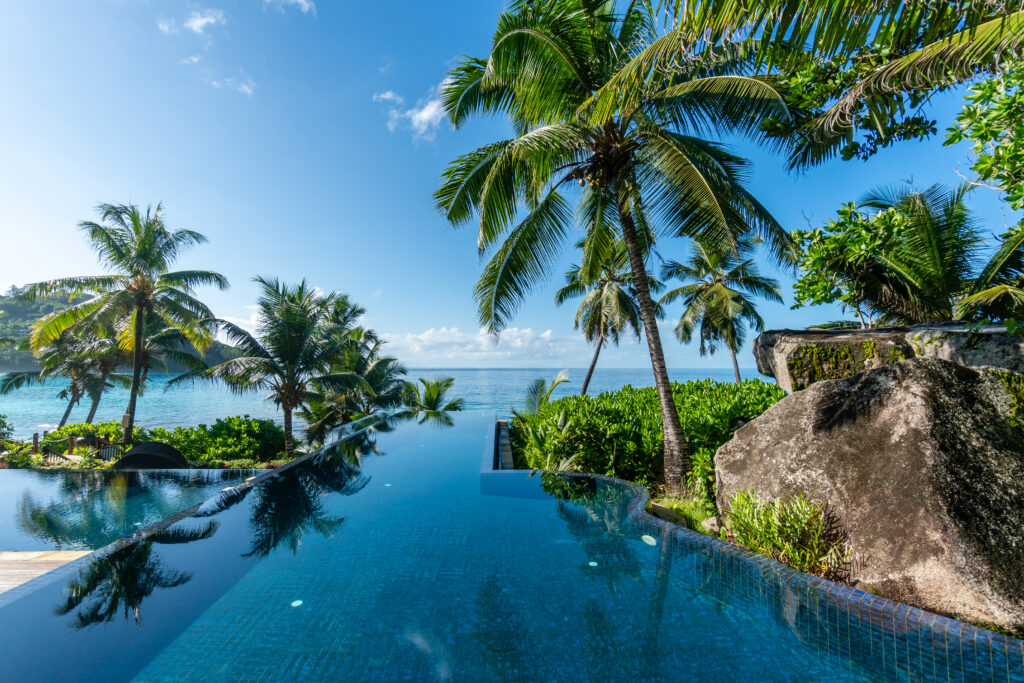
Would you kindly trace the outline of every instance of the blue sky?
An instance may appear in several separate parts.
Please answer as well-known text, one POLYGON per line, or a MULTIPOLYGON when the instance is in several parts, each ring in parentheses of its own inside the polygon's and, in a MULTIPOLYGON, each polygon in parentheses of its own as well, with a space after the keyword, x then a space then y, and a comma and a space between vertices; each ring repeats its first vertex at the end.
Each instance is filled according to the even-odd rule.
MULTIPOLYGON (((549 287, 533 294, 497 346, 479 331, 471 291, 481 268, 472 231, 453 232, 433 211, 430 196, 445 164, 456 155, 509 133, 503 121, 477 120, 455 133, 442 121, 435 90, 459 54, 485 55, 502 0, 477 0, 419 3, 390 0, 226 0, 195 3, 175 0, 65 0, 57 3, 11 0, 0 25, 0 131, 0 198, 3 254, 0 287, 98 270, 95 259, 74 227, 100 202, 165 203, 168 224, 203 231, 211 242, 185 255, 181 265, 216 269, 232 280, 229 292, 202 292, 219 316, 245 322, 257 293, 250 276, 263 273, 348 292, 368 309, 367 322, 391 340, 391 352, 413 367, 585 367, 591 350, 572 329, 573 308, 553 306, 552 296, 574 254, 567 252, 549 287)), ((911 178, 919 185, 956 182, 955 166, 968 170, 968 148, 941 146, 941 136, 929 142, 902 144, 864 163, 835 161, 797 177, 786 173, 779 158, 741 144, 737 148, 755 162, 750 187, 788 228, 826 221, 839 206, 881 183, 911 178)), ((838 309, 789 310, 791 277, 783 273, 788 304, 761 307, 769 327, 798 327, 840 317, 838 309)), ((671 336, 668 322, 662 334, 670 367, 726 367, 728 356, 700 359, 695 347, 680 346, 671 336)), ((995 192, 980 188, 970 200, 990 232, 1002 232, 1003 206, 995 192)), ((649 363, 644 345, 631 344, 602 353, 603 366, 642 367, 649 363)), ((941 129, 950 123, 962 100, 956 91, 936 97, 932 107, 941 129)), ((666 258, 681 258, 685 244, 666 242, 659 247, 666 258)), ((752 355, 744 352, 740 365, 752 367, 752 355)))

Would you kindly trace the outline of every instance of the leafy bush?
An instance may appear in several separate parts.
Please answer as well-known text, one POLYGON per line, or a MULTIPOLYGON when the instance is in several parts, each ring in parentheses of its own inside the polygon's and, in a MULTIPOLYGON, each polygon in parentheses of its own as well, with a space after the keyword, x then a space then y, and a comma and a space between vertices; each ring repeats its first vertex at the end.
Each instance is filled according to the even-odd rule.
POLYGON ((41 458, 33 454, 29 445, 15 442, 7 442, 0 448, 5 454, 1 463, 4 468, 21 469, 29 469, 38 466, 41 462, 41 458))
MULTIPOLYGON (((637 389, 627 386, 618 391, 603 393, 597 396, 571 396, 543 405, 536 415, 521 415, 513 419, 510 426, 514 454, 520 464, 535 469, 546 469, 549 463, 572 463, 571 470, 616 476, 650 486, 655 485, 661 478, 663 437, 659 404, 655 387, 637 389)), ((702 380, 673 385, 673 392, 683 429, 688 438, 693 466, 690 484, 710 502, 714 495, 713 455, 719 446, 727 441, 742 421, 754 418, 784 396, 785 392, 776 385, 757 380, 748 380, 738 384, 702 380)))
MULTIPOLYGON (((113 443, 121 442, 124 431, 119 421, 111 421, 88 424, 84 423, 69 424, 48 432, 46 439, 47 443, 60 442, 66 443, 68 437, 83 437, 96 436, 101 437, 113 443)), ((133 439, 135 443, 151 440, 148 430, 135 426, 133 430, 133 439)))
POLYGON ((689 529, 706 535, 715 536, 706 530, 702 524, 704 520, 717 514, 715 508, 700 498, 679 498, 666 496, 654 500, 651 502, 667 507, 681 516, 683 525, 689 529))
POLYGON ((192 463, 209 465, 216 461, 238 461, 267 462, 279 456, 284 449, 284 430, 270 420, 261 420, 246 416, 218 419, 211 427, 204 424, 193 427, 178 427, 172 430, 156 428, 149 431, 152 440, 168 443, 176 448, 192 463))
POLYGON ((802 494, 774 501, 763 501, 752 491, 742 491, 730 499, 730 510, 725 522, 735 542, 757 553, 771 557, 798 570, 835 580, 844 580, 847 576, 851 551, 848 541, 835 516, 823 505, 808 501, 802 494))

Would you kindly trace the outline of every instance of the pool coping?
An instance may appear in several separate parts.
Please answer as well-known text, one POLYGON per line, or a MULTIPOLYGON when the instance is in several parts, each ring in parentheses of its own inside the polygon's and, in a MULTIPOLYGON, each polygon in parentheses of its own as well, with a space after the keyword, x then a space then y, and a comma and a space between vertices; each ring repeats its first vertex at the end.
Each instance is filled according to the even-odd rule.
MULTIPOLYGON (((226 494, 233 494, 251 489, 262 482, 308 461, 325 451, 364 433, 388 416, 380 415, 359 429, 344 433, 341 437, 310 452, 299 456, 284 464, 248 478, 238 485, 226 487, 216 494, 199 502, 188 508, 145 527, 128 536, 123 537, 43 574, 10 589, 0 594, 0 608, 43 586, 70 575, 89 562, 104 559, 110 555, 165 530, 174 524, 190 517, 210 502, 226 494)), ((129 470, 133 471, 155 471, 153 470, 129 470)), ((361 421, 356 421, 348 424, 356 424, 361 421)))
MULTIPOLYGON (((743 547, 690 529, 662 519, 648 512, 644 506, 651 497, 647 488, 637 483, 605 475, 589 473, 561 473, 567 476, 602 481, 624 487, 633 493, 627 508, 627 519, 667 532, 674 533, 696 545, 702 545, 743 561, 769 569, 783 582, 815 591, 827 598, 833 598, 836 605, 842 607, 852 614, 873 617, 888 628, 896 630, 898 617, 904 626, 925 626, 964 641, 1004 647, 1008 655, 1024 657, 1024 639, 1017 638, 877 595, 797 570, 769 557, 754 552, 743 547)), ((497 476, 504 474, 538 472, 537 470, 521 469, 506 470, 492 468, 498 457, 496 450, 486 451, 480 475, 497 476)), ((500 430, 509 428, 497 423, 488 442, 492 450, 496 449, 500 430)))

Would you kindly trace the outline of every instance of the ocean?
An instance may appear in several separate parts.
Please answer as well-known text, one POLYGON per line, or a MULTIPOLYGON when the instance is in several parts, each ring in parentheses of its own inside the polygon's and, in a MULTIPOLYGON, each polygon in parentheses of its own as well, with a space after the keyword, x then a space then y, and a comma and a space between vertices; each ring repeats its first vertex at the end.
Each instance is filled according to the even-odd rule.
MULTIPOLYGON (((259 393, 239 395, 218 384, 179 385, 167 388, 168 381, 175 375, 152 374, 137 407, 137 423, 144 427, 170 427, 212 423, 219 417, 244 415, 281 421, 281 414, 274 404, 259 393)), ((451 396, 465 399, 465 409, 493 409, 501 416, 510 416, 512 408, 520 405, 527 386, 534 378, 542 377, 549 381, 557 373, 556 369, 459 369, 427 368, 409 370, 408 380, 448 376, 456 378, 451 396)), ((65 384, 60 379, 53 379, 0 397, 0 411, 14 427, 14 437, 28 439, 35 432, 42 432, 55 427, 66 408, 66 402, 56 397, 65 384)), ((620 369, 597 367, 588 392, 596 394, 630 385, 637 387, 653 386, 653 374, 650 368, 620 369)), ((120 420, 126 407, 128 391, 113 388, 103 396, 95 421, 120 420)), ((703 369, 690 368, 669 370, 670 377, 674 382, 710 378, 721 381, 733 381, 732 369, 703 369)), ((570 381, 555 389, 554 398, 579 393, 586 369, 570 369, 570 381)), ((88 400, 83 400, 72 412, 69 422, 83 422, 89 411, 88 400)), ((743 378, 760 377, 755 369, 741 370, 743 378)))

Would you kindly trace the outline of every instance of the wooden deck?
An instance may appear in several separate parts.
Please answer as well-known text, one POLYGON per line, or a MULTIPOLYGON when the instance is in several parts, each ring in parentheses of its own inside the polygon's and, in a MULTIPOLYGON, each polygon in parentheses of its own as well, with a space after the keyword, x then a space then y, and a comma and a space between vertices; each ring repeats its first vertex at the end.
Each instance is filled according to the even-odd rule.
POLYGON ((39 551, 35 552, 0 552, 0 593, 7 591, 92 552, 90 551, 39 551))

